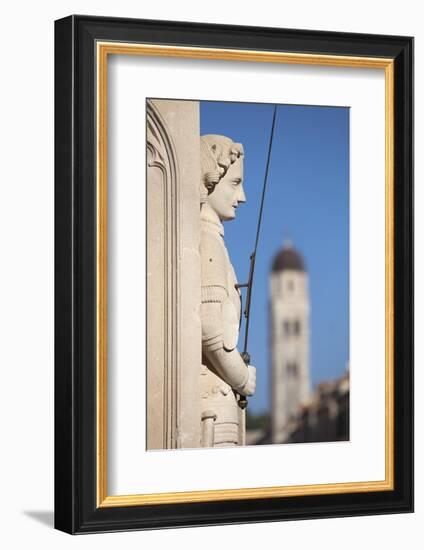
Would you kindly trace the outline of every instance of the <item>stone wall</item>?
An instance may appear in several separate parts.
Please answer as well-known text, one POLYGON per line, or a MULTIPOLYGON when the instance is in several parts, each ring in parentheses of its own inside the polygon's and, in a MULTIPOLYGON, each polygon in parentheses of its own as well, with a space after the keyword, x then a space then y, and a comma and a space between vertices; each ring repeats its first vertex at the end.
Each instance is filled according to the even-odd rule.
POLYGON ((200 314, 199 203, 200 162, 199 143, 199 103, 189 101, 148 100, 147 108, 147 311, 147 449, 156 449, 194 447, 200 446, 199 371, 201 361, 201 333, 200 314))

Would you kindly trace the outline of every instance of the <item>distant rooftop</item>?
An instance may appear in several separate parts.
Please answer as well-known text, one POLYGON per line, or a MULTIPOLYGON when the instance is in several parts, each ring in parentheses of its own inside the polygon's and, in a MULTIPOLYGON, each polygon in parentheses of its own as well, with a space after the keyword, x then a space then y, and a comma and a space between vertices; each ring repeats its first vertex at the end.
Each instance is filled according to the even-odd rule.
POLYGON ((277 272, 285 270, 305 271, 305 267, 303 259, 300 253, 295 249, 290 240, 285 240, 283 247, 275 256, 272 265, 272 271, 277 272))

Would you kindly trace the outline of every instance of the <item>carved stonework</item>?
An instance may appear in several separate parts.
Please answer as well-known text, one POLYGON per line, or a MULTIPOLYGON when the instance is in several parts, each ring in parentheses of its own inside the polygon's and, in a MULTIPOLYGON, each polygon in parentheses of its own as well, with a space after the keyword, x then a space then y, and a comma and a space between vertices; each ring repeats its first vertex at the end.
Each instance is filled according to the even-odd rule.
POLYGON ((243 186, 243 147, 222 136, 199 136, 199 106, 197 102, 162 100, 149 100, 147 108, 147 407, 147 449, 157 449, 241 445, 245 441, 244 412, 238 405, 239 397, 253 394, 257 378, 254 367, 245 364, 237 348, 240 319, 240 296, 234 271, 224 241, 223 222, 234 219, 237 205, 245 201, 243 186))
POLYGON ((200 271, 199 242, 200 238, 199 195, 200 156, 199 147, 199 102, 178 102, 166 100, 147 100, 147 144, 146 148, 147 180, 146 198, 147 202, 147 294, 147 449, 166 449, 200 446, 199 367, 201 360, 200 290, 200 271))
POLYGON ((148 449, 173 448, 177 446, 178 377, 177 335, 175 330, 178 316, 178 272, 177 268, 178 242, 175 234, 179 224, 178 209, 178 200, 174 200, 178 193, 178 176, 175 150, 165 123, 154 103, 148 102, 147 109, 147 281, 147 343, 147 381, 148 389, 147 394, 148 420, 152 425, 148 431, 148 449))
POLYGON ((217 447, 241 445, 245 440, 245 432, 244 411, 238 406, 239 396, 252 395, 255 390, 256 376, 254 367, 245 365, 237 348, 237 344, 239 332, 241 299, 234 270, 224 242, 224 229, 222 223, 234 219, 236 209, 240 203, 245 202, 243 186, 243 147, 224 136, 212 135, 201 137, 201 155, 202 165, 201 184, 204 188, 201 192, 201 259, 202 341, 201 396, 202 445, 206 447, 217 447))

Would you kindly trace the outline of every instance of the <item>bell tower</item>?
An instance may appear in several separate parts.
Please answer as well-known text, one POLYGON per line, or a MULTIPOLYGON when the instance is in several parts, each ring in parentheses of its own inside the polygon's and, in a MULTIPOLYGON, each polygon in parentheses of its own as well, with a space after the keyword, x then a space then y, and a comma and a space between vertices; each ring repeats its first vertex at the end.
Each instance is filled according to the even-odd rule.
POLYGON ((271 417, 271 439, 273 443, 281 443, 285 441, 288 435, 288 425, 290 421, 297 413, 302 405, 308 401, 310 393, 309 350, 309 301, 308 278, 302 256, 295 249, 290 241, 285 241, 283 247, 274 258, 270 278, 271 389, 272 408, 271 417))

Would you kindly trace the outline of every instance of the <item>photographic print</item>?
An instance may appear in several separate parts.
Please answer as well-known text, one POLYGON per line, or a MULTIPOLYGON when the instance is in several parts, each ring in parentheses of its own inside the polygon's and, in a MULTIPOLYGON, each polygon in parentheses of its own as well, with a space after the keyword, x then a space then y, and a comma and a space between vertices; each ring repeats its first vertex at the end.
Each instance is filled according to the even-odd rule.
POLYGON ((147 99, 147 166, 146 170, 147 238, 147 360, 147 449, 212 448, 257 445, 348 441, 349 435, 349 107, 160 99, 147 99), (183 365, 178 362, 178 347, 188 341, 194 353, 183 365), (178 261, 188 251, 193 257, 184 273, 179 273, 178 261), (181 319, 179 311, 182 302, 191 310, 191 318, 181 319), (186 231, 175 231, 182 210, 186 231), (167 208, 166 191, 172 194, 175 209, 167 208))
POLYGON ((55 23, 55 275, 55 527, 76 533, 388 513, 412 510, 412 206, 412 38, 402 37, 77 16, 70 16, 55 23))

